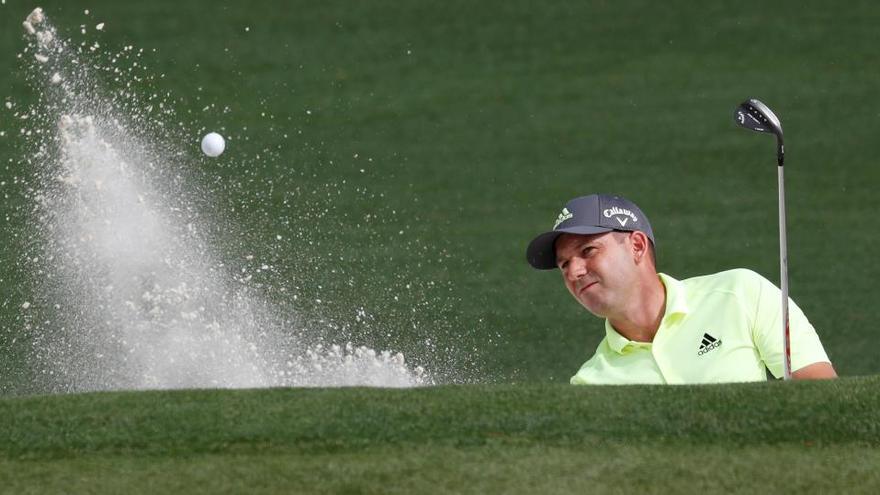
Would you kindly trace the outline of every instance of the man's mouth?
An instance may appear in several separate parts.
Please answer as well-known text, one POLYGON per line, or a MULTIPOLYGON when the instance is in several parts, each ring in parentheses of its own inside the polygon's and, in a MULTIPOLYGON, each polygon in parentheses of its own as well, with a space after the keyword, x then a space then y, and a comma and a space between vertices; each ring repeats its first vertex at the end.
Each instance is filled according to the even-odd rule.
POLYGON ((580 294, 584 292, 589 288, 598 283, 599 282, 591 282, 584 285, 578 289, 578 294, 580 294))

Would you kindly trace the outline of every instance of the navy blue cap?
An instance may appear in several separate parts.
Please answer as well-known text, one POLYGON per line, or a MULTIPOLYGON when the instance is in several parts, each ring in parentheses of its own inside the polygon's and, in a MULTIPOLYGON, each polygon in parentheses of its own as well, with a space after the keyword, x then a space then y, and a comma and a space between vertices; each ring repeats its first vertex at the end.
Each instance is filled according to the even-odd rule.
POLYGON ((647 218, 637 205, 620 196, 594 194, 576 198, 569 201, 558 216, 551 231, 540 234, 531 241, 527 249, 527 261, 536 269, 553 269, 557 267, 556 260, 555 243, 559 236, 566 233, 587 235, 615 231, 642 231, 654 243, 654 236, 647 218))

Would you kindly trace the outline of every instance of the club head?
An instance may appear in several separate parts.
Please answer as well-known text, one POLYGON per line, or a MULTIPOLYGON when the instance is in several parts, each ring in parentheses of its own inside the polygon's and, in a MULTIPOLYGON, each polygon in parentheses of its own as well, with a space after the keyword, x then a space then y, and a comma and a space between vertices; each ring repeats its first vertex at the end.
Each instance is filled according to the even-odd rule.
POLYGON ((780 121, 770 108, 757 99, 752 98, 741 103, 736 109, 734 114, 736 122, 739 126, 747 128, 757 132, 766 133, 771 133, 776 136, 777 150, 777 165, 782 168, 784 161, 784 150, 783 131, 780 121))
POLYGON ((781 141, 783 136, 783 132, 780 120, 778 118, 768 106, 756 99, 749 99, 740 104, 735 111, 735 119, 737 124, 741 126, 752 130, 758 132, 775 134, 781 141))

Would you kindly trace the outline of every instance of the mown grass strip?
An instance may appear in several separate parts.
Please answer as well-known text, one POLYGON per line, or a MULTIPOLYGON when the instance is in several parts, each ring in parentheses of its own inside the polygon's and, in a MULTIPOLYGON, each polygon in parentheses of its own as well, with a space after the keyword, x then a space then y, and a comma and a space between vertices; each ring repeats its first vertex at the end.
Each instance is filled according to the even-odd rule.
POLYGON ((880 377, 866 377, 815 383, 770 383, 709 386, 661 387, 584 387, 528 385, 453 386, 404 390, 374 389, 315 389, 215 390, 124 392, 0 399, 0 456, 9 459, 48 459, 91 454, 156 455, 187 455, 234 452, 242 455, 257 452, 332 453, 355 452, 369 448, 433 444, 465 449, 498 443, 510 446, 547 445, 566 447, 623 442, 651 442, 739 446, 785 444, 880 446, 880 377))

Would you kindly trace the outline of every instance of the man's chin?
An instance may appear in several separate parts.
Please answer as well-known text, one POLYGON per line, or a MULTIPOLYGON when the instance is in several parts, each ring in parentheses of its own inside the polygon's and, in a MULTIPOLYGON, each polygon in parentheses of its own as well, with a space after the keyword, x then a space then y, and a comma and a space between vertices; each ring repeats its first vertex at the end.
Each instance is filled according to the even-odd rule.
POLYGON ((587 304, 579 300, 579 303, 592 314, 597 317, 602 318, 606 318, 607 314, 604 307, 597 306, 593 304, 587 304))

